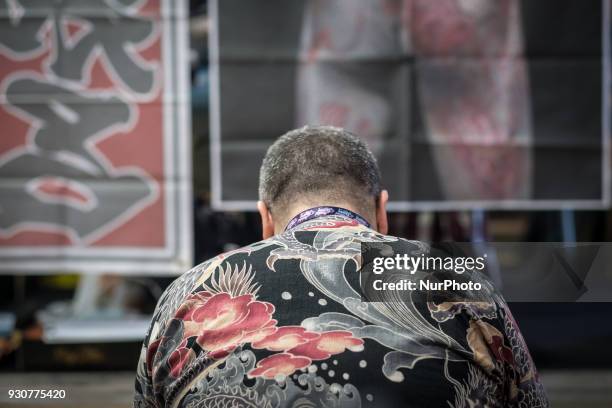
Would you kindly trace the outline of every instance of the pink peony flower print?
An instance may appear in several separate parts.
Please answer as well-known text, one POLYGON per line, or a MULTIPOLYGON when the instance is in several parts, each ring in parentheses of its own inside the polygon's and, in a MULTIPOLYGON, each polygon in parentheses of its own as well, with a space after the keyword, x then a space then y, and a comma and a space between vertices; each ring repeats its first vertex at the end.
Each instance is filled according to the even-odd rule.
POLYGON ((168 360, 168 364, 170 365, 170 374, 174 377, 178 377, 183 369, 195 356, 195 354, 191 348, 186 347, 187 343, 186 339, 173 351, 168 360))
POLYGON ((362 339, 353 337, 352 333, 347 331, 331 331, 327 332, 322 332, 319 337, 313 339, 286 351, 296 356, 308 357, 313 360, 324 360, 333 355, 342 353, 347 349, 355 352, 362 351, 364 342, 362 339))
POLYGON ((182 320, 190 320, 194 310, 206 303, 213 295, 207 291, 200 291, 191 294, 185 299, 175 314, 175 318, 182 320))
POLYGON ((259 341, 254 342, 251 344, 252 348, 259 349, 266 349, 272 351, 285 351, 319 337, 320 333, 310 332, 300 326, 284 326, 278 328, 275 332, 259 341))
POLYGON ((183 338, 197 336, 196 342, 214 357, 218 358, 224 356, 241 344, 260 340, 273 333, 277 322, 272 317, 275 309, 272 304, 255 300, 254 295, 246 294, 234 297, 227 293, 211 294, 207 292, 199 292, 189 297, 186 301, 184 307, 180 308, 175 317, 184 320, 184 331, 183 338))
POLYGON ((312 361, 308 358, 299 356, 295 356, 288 353, 278 353, 265 358, 259 361, 255 369, 251 370, 248 374, 248 378, 261 377, 268 379, 273 379, 279 375, 287 376, 290 375, 297 370, 307 367, 312 361))
MULTIPOLYGON (((352 333, 347 331, 311 332, 300 326, 291 326, 277 327, 277 321, 272 317, 276 307, 270 303, 256 300, 255 296, 250 293, 235 295, 225 292, 200 291, 192 294, 185 300, 174 317, 183 321, 183 342, 168 358, 172 376, 178 376, 182 370, 195 356, 195 352, 186 346, 188 339, 194 338, 198 345, 213 359, 224 358, 242 344, 251 344, 252 349, 264 349, 280 353, 269 356, 258 362, 256 368, 250 371, 249 376, 271 378, 281 374, 288 375, 299 369, 306 367, 314 360, 324 360, 333 355, 342 353, 347 350, 358 351, 363 350, 363 339, 353 337, 352 333)), ((153 359, 158 345, 153 343, 149 359, 153 359)))

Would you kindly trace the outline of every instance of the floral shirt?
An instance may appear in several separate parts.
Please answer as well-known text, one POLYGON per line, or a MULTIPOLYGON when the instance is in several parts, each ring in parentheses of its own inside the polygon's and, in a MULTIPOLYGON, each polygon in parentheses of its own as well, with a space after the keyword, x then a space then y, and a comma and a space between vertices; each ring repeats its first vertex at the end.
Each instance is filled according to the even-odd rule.
POLYGON ((181 276, 168 288, 160 299, 142 349, 136 377, 134 407, 182 407, 203 408, 248 407, 267 408, 294 407, 307 408, 330 407, 546 407, 548 403, 529 352, 514 320, 503 300, 490 288, 489 302, 364 302, 354 279, 359 276, 361 244, 371 242, 388 246, 389 253, 401 254, 428 251, 423 243, 382 235, 347 217, 333 215, 308 220, 277 236, 219 256, 203 263, 181 276))

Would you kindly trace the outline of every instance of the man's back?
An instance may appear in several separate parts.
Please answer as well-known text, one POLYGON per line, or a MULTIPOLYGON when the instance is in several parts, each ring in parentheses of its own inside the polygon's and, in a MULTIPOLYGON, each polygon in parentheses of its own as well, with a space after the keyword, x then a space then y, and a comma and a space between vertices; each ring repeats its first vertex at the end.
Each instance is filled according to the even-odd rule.
POLYGON ((362 302, 359 286, 359 267, 362 243, 371 242, 387 245, 391 254, 417 253, 425 248, 421 244, 380 234, 347 217, 331 215, 308 220, 279 235, 207 261, 179 278, 161 298, 143 348, 137 374, 135 406, 203 407, 398 407, 547 406, 546 399, 530 356, 518 329, 503 301, 492 294, 488 302, 449 302, 438 304, 430 302, 362 302))

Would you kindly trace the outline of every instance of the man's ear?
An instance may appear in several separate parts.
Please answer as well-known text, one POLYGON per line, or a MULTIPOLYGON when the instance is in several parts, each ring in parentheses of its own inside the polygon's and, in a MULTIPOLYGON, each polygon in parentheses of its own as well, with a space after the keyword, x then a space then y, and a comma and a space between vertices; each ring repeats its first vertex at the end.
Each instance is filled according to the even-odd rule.
POLYGON ((387 190, 382 190, 379 196, 377 204, 376 215, 376 219, 378 230, 381 234, 386 235, 388 232, 388 223, 386 207, 388 200, 388 194, 387 190))
POLYGON ((262 227, 262 233, 263 239, 268 239, 274 235, 274 222, 271 213, 266 205, 263 201, 257 201, 257 207, 258 211, 261 217, 262 227))

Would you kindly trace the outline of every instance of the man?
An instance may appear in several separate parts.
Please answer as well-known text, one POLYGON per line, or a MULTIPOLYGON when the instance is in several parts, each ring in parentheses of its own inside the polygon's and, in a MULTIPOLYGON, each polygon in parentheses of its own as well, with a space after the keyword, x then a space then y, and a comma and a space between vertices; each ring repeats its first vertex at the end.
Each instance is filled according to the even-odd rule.
POLYGON ((488 301, 420 302, 402 300, 367 302, 359 288, 363 244, 378 245, 387 255, 424 254, 428 247, 421 243, 387 236, 386 191, 381 189, 379 169, 373 156, 362 142, 342 129, 327 127, 307 127, 287 133, 270 147, 261 166, 259 211, 261 215, 264 240, 206 261, 177 279, 161 297, 143 348, 137 372, 135 407, 398 407, 547 406, 546 398, 527 348, 507 307, 495 292, 486 293, 488 301))

